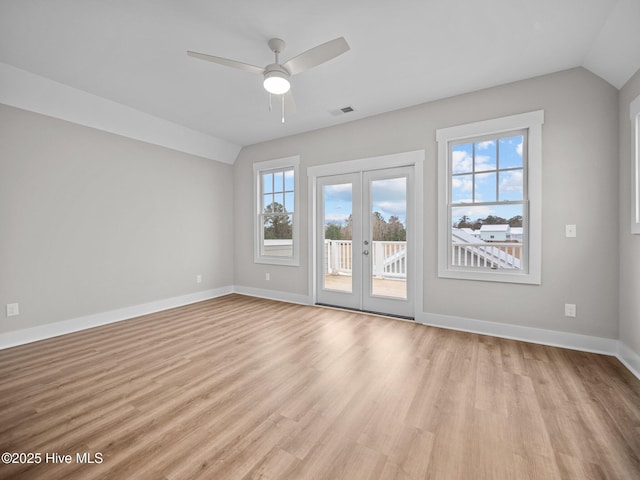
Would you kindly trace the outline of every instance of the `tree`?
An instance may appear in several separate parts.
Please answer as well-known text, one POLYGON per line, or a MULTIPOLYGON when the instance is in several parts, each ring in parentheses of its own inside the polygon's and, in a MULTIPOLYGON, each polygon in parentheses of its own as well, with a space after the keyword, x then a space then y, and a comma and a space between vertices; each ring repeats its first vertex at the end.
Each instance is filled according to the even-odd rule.
POLYGON ((352 235, 353 227, 352 229, 353 222, 353 218, 352 214, 350 214, 346 221, 346 222, 345 226, 341 228, 341 239, 348 240, 352 240, 352 235))
POLYGON ((522 227, 523 223, 523 217, 520 215, 518 215, 513 217, 508 220, 508 224, 512 227, 522 227))
POLYGON ((405 227, 397 216, 391 216, 387 222, 382 214, 376 211, 372 213, 371 221, 372 241, 406 241, 406 231, 405 227))
POLYGON ((467 215, 463 215, 457 222, 453 224, 453 228, 470 228, 474 230, 479 230, 484 225, 508 224, 512 227, 522 227, 523 219, 522 215, 517 215, 507 220, 499 216, 489 215, 485 218, 479 218, 472 221, 467 215))
POLYGON ((457 223, 453 225, 455 229, 456 228, 472 228, 472 224, 470 220, 470 216, 465 215, 461 217, 457 223))
POLYGON ((336 240, 340 240, 341 238, 341 228, 338 224, 333 223, 329 224, 325 227, 325 239, 336 240))
POLYGON ((501 217, 496 216, 492 215, 488 215, 484 220, 481 220, 482 224, 492 225, 503 224, 507 224, 508 222, 507 220, 501 217))
POLYGON ((391 216, 386 226, 386 232, 383 238, 388 241, 406 241, 406 229, 397 216, 391 216))
POLYGON ((371 220, 372 237, 372 241, 380 241, 384 240, 383 236, 384 237, 386 222, 383 216, 380 212, 376 211, 372 213, 371 220))
POLYGON ((290 216, 282 204, 274 202, 265 208, 264 225, 264 239, 292 239, 292 226, 290 216))

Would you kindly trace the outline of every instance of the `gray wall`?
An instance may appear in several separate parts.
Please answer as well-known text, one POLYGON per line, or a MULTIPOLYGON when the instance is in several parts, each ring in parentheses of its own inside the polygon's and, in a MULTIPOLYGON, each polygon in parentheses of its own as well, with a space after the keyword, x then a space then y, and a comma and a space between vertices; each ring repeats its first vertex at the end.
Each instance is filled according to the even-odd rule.
POLYGON ((6 106, 0 104, 0 306, 19 301, 21 315, 8 318, 1 314, 0 333, 59 321, 233 284, 232 233, 233 215, 231 166, 6 106), (196 274, 202 274, 203 283, 196 284, 196 274))
POLYGON ((306 215, 301 218, 301 267, 254 265, 252 238, 253 162, 295 155, 301 155, 301 211, 307 212, 307 167, 418 149, 425 150, 423 255, 424 291, 416 310, 618 339, 618 317, 621 339, 640 353, 640 304, 636 292, 640 291, 640 237, 628 234, 628 173, 629 137, 628 101, 640 93, 640 73, 620 92, 584 69, 580 68, 417 106, 333 127, 243 148, 234 167, 9 107, 0 106, 0 305, 19 301, 22 314, 1 321, 0 333, 235 284, 302 296, 308 294, 308 225, 306 215), (503 284, 437 279, 436 128, 539 109, 546 110, 543 131, 543 282, 541 286, 503 284), (563 303, 577 303, 578 317, 570 320, 563 315, 563 303), (578 238, 564 238, 564 224, 577 223, 578 238), (203 284, 195 284, 195 275, 203 274, 203 284))
POLYGON ((620 339, 638 355, 640 355, 640 235, 631 235, 630 230, 630 207, 631 125, 629 111, 630 102, 640 95, 640 71, 638 71, 620 91, 619 125, 620 135, 620 261, 620 339))
POLYGON ((618 90, 583 68, 579 68, 417 106, 337 126, 243 148, 234 166, 235 234, 235 285, 303 295, 308 295, 308 276, 307 167, 418 149, 425 149, 423 250, 424 256, 424 289, 422 302, 417 303, 417 311, 449 315, 612 338, 618 338, 618 90), (541 286, 437 279, 436 129, 539 109, 545 109, 543 132, 543 280, 541 286), (254 162, 300 154, 301 158, 301 267, 254 265, 252 250, 252 166, 254 162), (574 319, 564 317, 564 303, 577 303, 578 316, 574 319), (577 224, 578 237, 570 239, 564 237, 564 224, 577 224), (271 273, 271 281, 265 281, 265 272, 271 273))

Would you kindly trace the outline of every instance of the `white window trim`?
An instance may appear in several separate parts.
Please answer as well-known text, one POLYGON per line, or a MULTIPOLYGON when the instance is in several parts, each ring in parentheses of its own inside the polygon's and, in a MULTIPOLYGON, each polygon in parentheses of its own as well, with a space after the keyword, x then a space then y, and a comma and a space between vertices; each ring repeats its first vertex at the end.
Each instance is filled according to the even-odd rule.
POLYGON ((640 234, 640 95, 630 103, 631 143, 631 227, 631 234, 640 234))
POLYGON ((542 204, 541 186, 542 166, 542 125, 544 121, 544 110, 525 113, 436 130, 436 137, 438 144, 438 277, 449 278, 539 285, 541 281, 541 248, 542 238, 541 234, 542 222, 541 210, 542 204), (451 268, 448 261, 449 244, 451 243, 451 229, 448 206, 449 191, 449 169, 448 154, 450 142, 467 138, 504 133, 520 129, 528 129, 528 153, 527 176, 528 204, 524 204, 528 212, 528 271, 518 272, 465 270, 457 268, 451 268))
POLYGON ((254 203, 253 215, 254 219, 254 263, 266 264, 294 266, 299 266, 300 237, 299 232, 300 231, 299 222, 300 215, 299 211, 300 205, 299 172, 300 156, 292 156, 283 158, 254 163, 253 167, 254 177, 253 187, 254 203), (294 171, 294 202, 293 225, 293 255, 290 257, 280 257, 266 256, 261 254, 262 224, 260 220, 260 215, 262 192, 261 177, 261 173, 270 170, 278 169, 287 167, 293 167, 294 171))

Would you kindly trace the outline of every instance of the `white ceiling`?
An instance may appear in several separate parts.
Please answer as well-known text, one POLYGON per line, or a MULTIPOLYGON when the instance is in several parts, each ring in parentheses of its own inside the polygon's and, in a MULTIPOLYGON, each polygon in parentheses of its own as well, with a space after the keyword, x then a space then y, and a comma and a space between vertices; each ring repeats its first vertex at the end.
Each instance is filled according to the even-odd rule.
POLYGON ((441 98, 583 65, 619 89, 640 67, 640 0, 291 0, 0 0, 0 58, 1 62, 241 146, 332 125, 441 98), (260 76, 187 57, 188 49, 264 66, 274 60, 266 42, 272 37, 282 37, 288 44, 280 59, 285 60, 319 44, 343 35, 352 47, 348 53, 293 78, 292 87, 298 110, 281 125, 278 107, 268 112, 268 99, 260 76), (350 104, 356 112, 336 116, 333 112, 350 104))

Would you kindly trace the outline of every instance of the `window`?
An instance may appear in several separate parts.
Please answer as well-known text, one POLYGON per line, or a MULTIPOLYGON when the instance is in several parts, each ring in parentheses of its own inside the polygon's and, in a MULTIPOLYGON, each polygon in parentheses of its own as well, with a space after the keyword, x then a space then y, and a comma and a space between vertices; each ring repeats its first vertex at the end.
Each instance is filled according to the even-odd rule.
POLYGON ((541 132, 544 112, 539 111, 437 130, 439 173, 439 223, 438 248, 440 277, 505 282, 539 284, 541 263, 541 132))
POLYGON ((640 234, 640 95, 630 104, 631 137, 632 141, 631 150, 632 163, 631 168, 631 176, 632 180, 631 191, 631 232, 634 234, 640 234))
POLYGON ((254 175, 256 198, 256 212, 254 225, 255 237, 255 250, 254 259, 256 263, 262 263, 286 265, 299 265, 298 204, 298 175, 299 157, 289 157, 283 159, 261 162, 254 164, 254 175))

